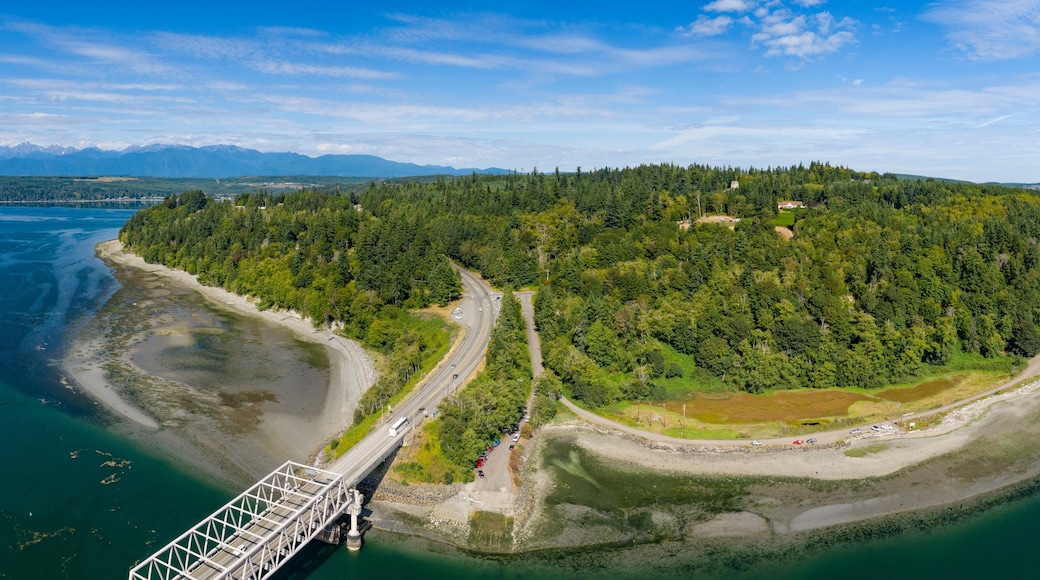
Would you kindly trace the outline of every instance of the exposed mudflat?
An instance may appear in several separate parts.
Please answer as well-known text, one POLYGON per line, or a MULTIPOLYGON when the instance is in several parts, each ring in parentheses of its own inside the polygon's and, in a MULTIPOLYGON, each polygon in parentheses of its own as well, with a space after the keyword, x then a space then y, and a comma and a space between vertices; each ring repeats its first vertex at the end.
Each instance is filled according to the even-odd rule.
POLYGON ((135 437, 156 444, 167 453, 214 477, 237 486, 250 483, 289 459, 304 462, 331 437, 348 426, 357 400, 376 375, 367 356, 357 345, 327 331, 318 331, 292 313, 259 312, 248 300, 216 288, 202 286, 189 274, 145 263, 140 258, 121 252, 117 242, 105 242, 98 247, 100 257, 116 269, 115 276, 122 286, 96 316, 81 328, 63 364, 70 383, 82 388, 116 414, 133 422, 122 427, 135 437))

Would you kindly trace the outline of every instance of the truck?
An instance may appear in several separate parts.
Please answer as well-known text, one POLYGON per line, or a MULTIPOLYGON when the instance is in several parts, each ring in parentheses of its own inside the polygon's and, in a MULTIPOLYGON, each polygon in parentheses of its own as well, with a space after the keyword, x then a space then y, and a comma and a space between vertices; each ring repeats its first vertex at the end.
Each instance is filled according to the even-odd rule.
POLYGON ((407 417, 401 417, 389 427, 389 436, 394 437, 403 432, 405 427, 407 424, 407 417))

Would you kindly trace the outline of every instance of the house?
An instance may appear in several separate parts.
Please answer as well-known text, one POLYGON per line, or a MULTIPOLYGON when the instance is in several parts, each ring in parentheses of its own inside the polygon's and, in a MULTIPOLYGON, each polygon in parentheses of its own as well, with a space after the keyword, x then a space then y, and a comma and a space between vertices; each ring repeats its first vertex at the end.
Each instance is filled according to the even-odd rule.
POLYGON ((789 209, 804 208, 805 206, 803 202, 799 201, 785 200, 787 201, 778 201, 778 210, 789 209))

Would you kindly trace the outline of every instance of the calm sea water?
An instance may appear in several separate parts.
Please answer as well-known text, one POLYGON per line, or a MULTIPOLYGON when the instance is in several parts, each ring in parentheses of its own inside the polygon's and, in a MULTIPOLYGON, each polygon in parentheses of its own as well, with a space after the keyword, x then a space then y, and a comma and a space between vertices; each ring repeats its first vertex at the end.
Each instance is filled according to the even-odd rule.
MULTIPOLYGON (((222 505, 241 490, 218 488, 137 445, 95 416, 93 403, 80 399, 61 386, 58 362, 69 333, 111 296, 116 284, 108 268, 92 255, 95 243, 113 237, 132 212, 120 208, 0 207, 0 578, 125 578, 130 567, 222 505)), ((935 577, 1035 577, 1040 566, 1040 498, 1031 496, 941 529, 829 549, 780 566, 764 564, 738 575, 746 577, 828 577, 869 575, 935 577)), ((360 554, 317 544, 280 575, 284 578, 514 578, 602 574, 576 572, 564 555, 508 561, 462 558, 447 549, 431 550, 392 534, 372 530, 360 554)))

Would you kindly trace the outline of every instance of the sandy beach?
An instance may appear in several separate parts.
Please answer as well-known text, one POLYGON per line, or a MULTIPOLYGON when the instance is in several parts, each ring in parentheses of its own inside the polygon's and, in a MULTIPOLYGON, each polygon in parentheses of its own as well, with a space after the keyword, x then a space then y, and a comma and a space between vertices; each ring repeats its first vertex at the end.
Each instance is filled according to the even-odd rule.
MULTIPOLYGON (((262 320, 290 331, 297 339, 320 346, 328 351, 328 385, 273 386, 279 392, 267 393, 263 384, 206 392, 182 377, 181 371, 156 374, 169 350, 190 345, 196 332, 219 333, 210 319, 181 320, 171 314, 161 295, 150 302, 126 306, 147 311, 141 318, 155 317, 148 325, 136 329, 118 345, 111 344, 111 333, 97 331, 80 332, 63 363, 69 387, 78 386, 115 413, 153 433, 153 438, 176 448, 172 452, 193 462, 213 454, 222 456, 214 463, 233 464, 234 480, 263 474, 287 459, 306 461, 318 451, 330 437, 348 427, 358 398, 377 378, 372 361, 360 345, 327 329, 318 329, 294 312, 258 310, 250 300, 218 288, 201 285, 190 273, 147 263, 138 256, 123 251, 117 239, 97 245, 97 255, 111 265, 143 276, 144 283, 164 292, 176 286, 199 294, 215 308, 262 320)), ((277 349, 272 355, 285 357, 284 346, 247 345, 261 352, 277 349)), ((287 358, 281 367, 290 367, 296 362, 287 358)), ((308 376, 306 369, 290 376, 308 376)))

